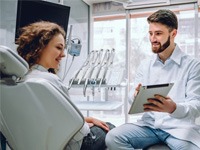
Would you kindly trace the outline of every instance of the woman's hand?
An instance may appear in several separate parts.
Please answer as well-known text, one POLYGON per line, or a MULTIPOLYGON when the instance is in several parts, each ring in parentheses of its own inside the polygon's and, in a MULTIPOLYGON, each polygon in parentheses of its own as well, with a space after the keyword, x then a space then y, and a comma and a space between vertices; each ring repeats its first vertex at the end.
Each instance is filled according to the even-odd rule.
POLYGON ((107 131, 109 131, 109 126, 104 122, 95 118, 91 117, 85 117, 85 120, 89 125, 91 128, 94 124, 95 125, 102 128, 103 129, 107 131))

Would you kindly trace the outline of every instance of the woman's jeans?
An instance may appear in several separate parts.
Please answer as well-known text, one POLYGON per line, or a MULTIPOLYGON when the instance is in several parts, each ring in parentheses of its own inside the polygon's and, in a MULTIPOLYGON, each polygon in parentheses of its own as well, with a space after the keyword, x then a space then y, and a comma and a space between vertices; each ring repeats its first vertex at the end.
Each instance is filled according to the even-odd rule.
POLYGON ((143 126, 143 127, 132 124, 128 123, 130 124, 125 124, 115 128, 109 132, 108 133, 106 137, 106 144, 109 150, 126 150, 143 149, 155 144, 159 143, 163 143, 167 144, 170 149, 175 150, 200 150, 198 147, 190 142, 178 139, 172 136, 168 133, 160 129, 155 129, 148 127, 143 126))
MULTIPOLYGON (((106 148, 105 142, 105 138, 107 133, 108 132, 99 127, 95 126, 94 126, 90 128, 90 133, 85 137, 84 138, 81 146, 81 150, 105 150, 106 148)), ((106 122, 107 125, 109 126, 110 130, 114 128, 115 126, 110 123, 106 122)))

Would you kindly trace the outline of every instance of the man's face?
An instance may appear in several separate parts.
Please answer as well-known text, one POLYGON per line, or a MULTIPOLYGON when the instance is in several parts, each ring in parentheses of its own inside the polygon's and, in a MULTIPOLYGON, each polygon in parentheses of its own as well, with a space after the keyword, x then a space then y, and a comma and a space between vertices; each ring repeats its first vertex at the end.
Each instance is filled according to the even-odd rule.
POLYGON ((168 28, 165 26, 159 23, 150 23, 149 28, 149 37, 152 47, 152 51, 155 53, 161 53, 166 49, 167 49, 171 42, 170 43, 171 37, 169 36, 171 36, 168 28))

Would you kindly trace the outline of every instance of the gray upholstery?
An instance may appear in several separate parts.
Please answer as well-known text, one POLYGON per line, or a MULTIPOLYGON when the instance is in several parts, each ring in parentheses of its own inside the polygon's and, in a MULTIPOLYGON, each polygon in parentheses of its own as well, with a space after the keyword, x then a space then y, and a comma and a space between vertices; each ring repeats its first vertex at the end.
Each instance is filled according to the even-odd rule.
POLYGON ((26 61, 21 58, 18 54, 7 47, 5 46, 0 45, 0 71, 5 74, 11 76, 19 77, 23 77, 27 72, 28 71, 28 67, 29 67, 26 61))

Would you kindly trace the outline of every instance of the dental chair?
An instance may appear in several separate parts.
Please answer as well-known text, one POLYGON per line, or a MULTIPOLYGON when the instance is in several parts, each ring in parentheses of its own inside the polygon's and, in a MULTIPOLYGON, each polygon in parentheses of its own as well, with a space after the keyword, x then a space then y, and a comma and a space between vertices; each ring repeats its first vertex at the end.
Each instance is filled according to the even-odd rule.
MULTIPOLYGON (((66 95, 61 91, 46 81, 41 79, 36 81, 32 80, 23 80, 23 78, 27 72, 29 67, 27 63, 16 53, 8 48, 4 46, 0 46, 0 69, 1 73, 0 92, 1 96, 0 103, 0 130, 3 138, 1 138, 1 143, 6 141, 10 148, 14 150, 63 150, 72 137, 80 130, 84 123, 84 118, 80 112, 71 102, 67 100, 66 95)), ((0 149, 4 150, 5 148, 4 144, 1 144, 0 149)))

